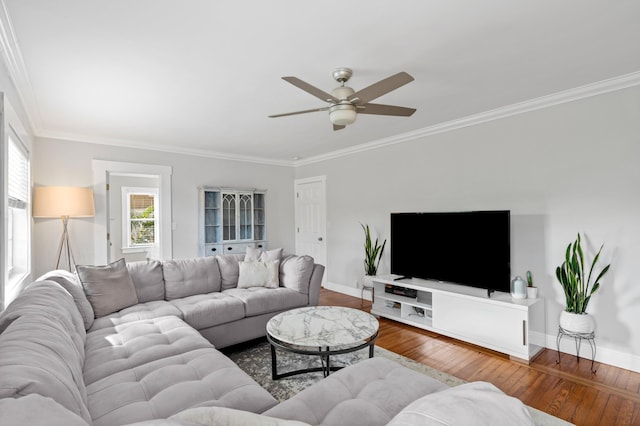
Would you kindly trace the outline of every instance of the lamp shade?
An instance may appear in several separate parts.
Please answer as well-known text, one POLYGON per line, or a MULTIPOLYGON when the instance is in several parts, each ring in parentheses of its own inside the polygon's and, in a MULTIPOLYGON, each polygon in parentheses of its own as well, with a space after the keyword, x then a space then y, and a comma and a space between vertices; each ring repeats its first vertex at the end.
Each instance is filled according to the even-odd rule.
POLYGON ((57 218, 65 216, 72 217, 91 217, 95 216, 94 198, 92 189, 81 187, 69 187, 50 186, 46 187, 34 187, 33 209, 32 216, 36 218, 57 218))

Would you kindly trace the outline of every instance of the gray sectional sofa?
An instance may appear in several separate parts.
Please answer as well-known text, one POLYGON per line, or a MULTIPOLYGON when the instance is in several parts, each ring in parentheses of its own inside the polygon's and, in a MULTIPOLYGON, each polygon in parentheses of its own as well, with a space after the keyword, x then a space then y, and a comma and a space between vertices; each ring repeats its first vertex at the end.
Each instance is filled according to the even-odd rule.
POLYGON ((402 415, 416 415, 420 410, 402 411, 409 403, 437 394, 446 396, 447 386, 386 359, 374 358, 343 369, 281 404, 217 349, 265 335, 265 322, 279 312, 297 307, 317 304, 324 267, 307 256, 286 256, 277 261, 278 284, 270 288, 237 283, 244 255, 227 255, 195 259, 139 262, 127 265, 121 262, 99 267, 78 267, 78 276, 64 271, 51 271, 25 288, 0 316, 0 424, 5 425, 226 425, 356 425, 383 425, 390 421, 404 422, 402 415))

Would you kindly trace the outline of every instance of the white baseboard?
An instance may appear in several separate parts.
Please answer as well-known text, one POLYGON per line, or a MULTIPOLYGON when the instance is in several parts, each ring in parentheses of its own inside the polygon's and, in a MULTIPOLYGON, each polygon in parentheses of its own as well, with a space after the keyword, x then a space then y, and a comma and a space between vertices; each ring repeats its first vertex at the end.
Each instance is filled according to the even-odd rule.
MULTIPOLYGON (((597 346, 596 341, 596 354, 595 361, 601 363, 606 364, 640 373, 640 356, 609 348, 597 346)), ((364 296, 362 293, 362 288, 357 288, 340 284, 327 282, 324 285, 324 288, 354 297, 361 298, 363 295, 365 300, 371 301, 371 291, 364 291, 364 296)), ((553 350, 557 350, 556 341, 557 336, 540 333, 532 333, 530 337, 533 343, 553 350)), ((560 351, 567 354, 576 355, 575 343, 573 338, 564 337, 560 343, 560 351)), ((590 363, 592 355, 588 341, 583 341, 581 345, 580 352, 580 357, 590 363)))
POLYGON ((357 288, 336 283, 326 282, 323 286, 327 289, 354 297, 361 298, 361 296, 365 300, 371 301, 372 299, 371 291, 362 291, 362 288, 357 288))
MULTIPOLYGON (((596 340, 596 352, 595 361, 601 363, 629 370, 636 372, 640 372, 640 356, 610 348, 598 346, 596 340)), ((576 345, 573 338, 566 336, 560 341, 560 352, 576 356, 576 345)), ((592 357, 591 348, 588 341, 582 340, 580 347, 580 358, 589 362, 592 357)), ((550 349, 557 350, 557 335, 546 335, 546 339, 545 346, 550 349)))

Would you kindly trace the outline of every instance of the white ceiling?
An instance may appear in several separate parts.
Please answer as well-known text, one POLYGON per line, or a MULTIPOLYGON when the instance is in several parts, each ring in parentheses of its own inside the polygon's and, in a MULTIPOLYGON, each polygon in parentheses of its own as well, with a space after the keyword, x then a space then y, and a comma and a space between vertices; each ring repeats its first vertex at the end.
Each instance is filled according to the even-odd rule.
POLYGON ((257 157, 276 163, 291 164, 294 157, 307 159, 419 131, 476 114, 598 82, 632 74, 636 85, 640 69, 640 1, 544 0, 522 2, 510 0, 376 0, 346 1, 244 0, 224 1, 202 0, 3 0, 3 44, 15 61, 8 65, 37 136, 146 147, 170 151, 257 157), (325 106, 322 102, 279 78, 292 75, 328 92, 337 85, 330 72, 343 65, 355 70, 349 85, 357 90, 402 70, 415 77, 415 81, 379 98, 376 102, 418 108, 410 118, 360 115, 354 124, 334 133, 326 111, 273 119, 267 115, 325 106))

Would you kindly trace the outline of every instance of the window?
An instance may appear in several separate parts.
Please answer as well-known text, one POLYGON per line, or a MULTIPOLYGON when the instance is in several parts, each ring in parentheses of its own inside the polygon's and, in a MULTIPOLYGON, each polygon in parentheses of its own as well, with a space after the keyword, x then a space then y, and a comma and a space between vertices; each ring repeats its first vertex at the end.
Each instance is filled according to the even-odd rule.
POLYGON ((10 294, 16 291, 21 279, 29 273, 29 195, 30 187, 29 158, 27 150, 11 131, 8 136, 8 144, 7 167, 8 171, 7 188, 7 226, 6 230, 7 244, 6 266, 8 279, 7 293, 10 294))
POLYGON ((144 188, 122 187, 123 224, 123 245, 122 249, 131 252, 145 250, 155 245, 158 240, 158 188, 144 188))

